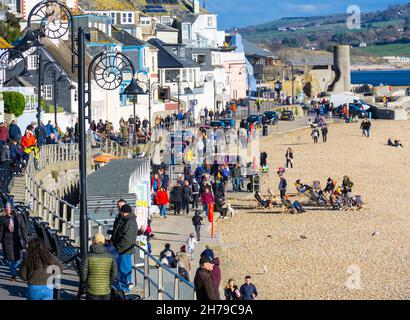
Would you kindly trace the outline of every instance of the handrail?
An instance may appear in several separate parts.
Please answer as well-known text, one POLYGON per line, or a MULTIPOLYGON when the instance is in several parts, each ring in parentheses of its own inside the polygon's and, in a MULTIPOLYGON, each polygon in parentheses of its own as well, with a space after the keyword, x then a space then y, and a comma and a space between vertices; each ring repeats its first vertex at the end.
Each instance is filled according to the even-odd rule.
MULTIPOLYGON (((162 263, 153 255, 139 245, 135 244, 134 247, 143 252, 145 257, 152 260, 159 268, 164 270, 176 279, 189 287, 193 290, 193 296, 195 299, 195 286, 190 282, 185 279, 175 272, 170 268, 162 263)), ((144 281, 148 281, 152 283, 156 286, 158 291, 163 290, 160 283, 155 283, 149 276, 149 263, 144 263, 144 269, 143 271, 134 265, 133 269, 143 275, 144 275, 144 281)), ((89 220, 97 224, 98 227, 104 229, 109 230, 108 226, 90 217, 89 220)), ((175 298, 166 292, 164 292, 170 299, 175 298)), ((174 286, 174 293, 177 290, 174 286)), ((139 253, 135 253, 134 257, 135 256, 139 253)), ((148 292, 143 293, 146 295, 148 292)), ((146 299, 148 296, 143 297, 146 299)))
POLYGON ((148 251, 136 244, 134 246, 138 249, 144 252, 144 254, 147 254, 150 259, 154 261, 157 265, 161 267, 168 272, 174 276, 178 278, 184 283, 193 289, 195 289, 194 285, 190 282, 183 278, 178 274, 173 271, 168 267, 160 262, 157 258, 148 252, 148 251))

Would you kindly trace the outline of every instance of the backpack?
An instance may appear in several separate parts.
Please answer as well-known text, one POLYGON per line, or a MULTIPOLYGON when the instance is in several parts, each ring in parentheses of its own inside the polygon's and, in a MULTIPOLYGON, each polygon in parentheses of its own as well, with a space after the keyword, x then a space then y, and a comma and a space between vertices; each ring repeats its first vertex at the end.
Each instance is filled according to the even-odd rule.
POLYGON ((202 220, 200 216, 198 215, 197 215, 193 217, 192 222, 193 220, 193 225, 201 225, 201 220, 202 220))

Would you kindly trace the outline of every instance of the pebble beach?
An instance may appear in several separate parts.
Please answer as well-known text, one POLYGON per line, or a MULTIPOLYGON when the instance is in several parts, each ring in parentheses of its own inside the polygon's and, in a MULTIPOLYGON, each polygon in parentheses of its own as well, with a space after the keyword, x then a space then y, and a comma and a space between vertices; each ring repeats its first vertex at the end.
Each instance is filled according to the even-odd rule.
POLYGON ((410 130, 410 121, 380 121, 372 121, 371 138, 361 137, 360 123, 336 123, 329 127, 328 142, 314 145, 308 129, 262 140, 261 146, 268 154, 270 173, 262 176, 261 194, 266 194, 269 186, 276 194, 279 180, 275 169, 284 166, 284 156, 288 146, 294 149, 295 167, 284 173, 288 183, 288 194, 297 193, 294 183, 298 178, 309 185, 315 180, 320 180, 323 188, 329 176, 341 183, 343 175, 348 175, 354 183, 353 194, 362 196, 366 206, 360 211, 341 211, 310 209, 304 214, 287 214, 277 207, 270 211, 256 209, 252 194, 245 194, 242 198, 230 201, 238 210, 233 218, 220 221, 217 226, 222 238, 222 286, 232 277, 241 286, 246 275, 250 274, 260 293, 258 299, 410 299, 410 130), (388 137, 399 138, 404 145, 403 149, 386 146, 388 137))

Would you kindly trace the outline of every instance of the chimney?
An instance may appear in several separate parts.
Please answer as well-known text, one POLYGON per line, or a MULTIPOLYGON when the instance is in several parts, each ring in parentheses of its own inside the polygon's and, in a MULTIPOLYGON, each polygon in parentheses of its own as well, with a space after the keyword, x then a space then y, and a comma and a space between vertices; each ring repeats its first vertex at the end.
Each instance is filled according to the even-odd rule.
POLYGON ((192 0, 193 13, 196 14, 200 14, 200 7, 199 0, 192 0))

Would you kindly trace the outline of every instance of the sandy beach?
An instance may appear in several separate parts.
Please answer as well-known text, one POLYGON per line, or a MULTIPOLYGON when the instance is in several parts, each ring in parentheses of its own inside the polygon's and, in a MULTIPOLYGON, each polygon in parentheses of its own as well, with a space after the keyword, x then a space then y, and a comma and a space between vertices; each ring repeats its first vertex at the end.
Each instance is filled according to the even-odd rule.
POLYGON ((349 175, 354 184, 353 194, 362 195, 367 205, 360 211, 311 210, 301 215, 284 214, 277 208, 272 212, 256 210, 252 195, 247 196, 249 200, 236 201, 234 204, 242 207, 233 218, 219 222, 217 227, 221 234, 224 246, 221 265, 224 285, 229 278, 234 278, 240 286, 246 274, 250 274, 260 293, 258 299, 410 299, 410 212, 409 208, 410 194, 410 121, 373 121, 371 138, 361 137, 360 123, 348 124, 341 123, 330 126, 327 144, 313 144, 309 130, 291 133, 284 136, 271 137, 260 144, 269 153, 268 162, 272 173, 263 176, 261 192, 265 194, 269 185, 276 193, 279 180, 275 169, 284 165, 284 157, 287 147, 293 147, 295 156, 295 168, 285 173, 288 183, 288 193, 296 192, 294 183, 299 177, 305 183, 311 184, 313 180, 320 180, 323 187, 329 176, 341 183, 343 175, 349 175), (401 149, 386 146, 388 137, 400 138, 405 148, 401 149), (354 276, 356 287, 349 289, 346 284, 354 276), (347 270, 354 270, 352 275, 347 270))

